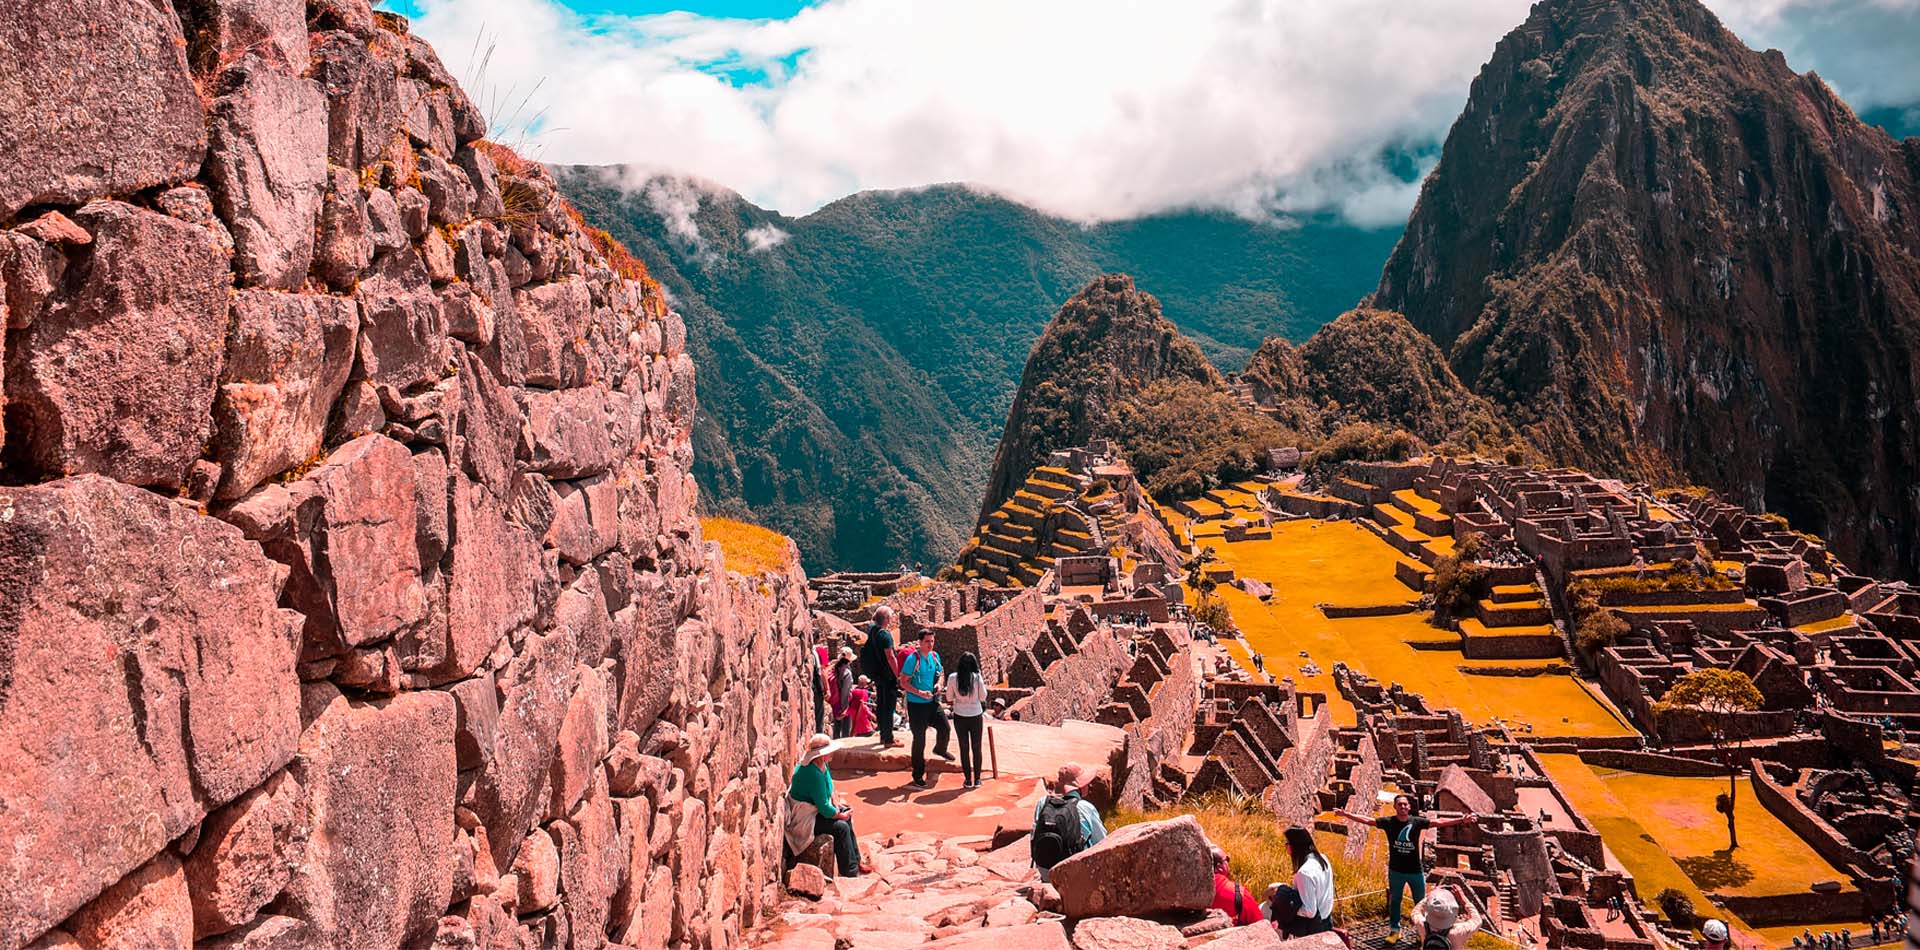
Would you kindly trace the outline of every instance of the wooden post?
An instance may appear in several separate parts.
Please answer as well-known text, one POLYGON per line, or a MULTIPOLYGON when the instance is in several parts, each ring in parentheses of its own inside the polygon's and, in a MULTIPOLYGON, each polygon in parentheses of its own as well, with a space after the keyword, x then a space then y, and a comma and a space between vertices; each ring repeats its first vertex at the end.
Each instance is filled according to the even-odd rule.
POLYGON ((994 738, 994 732, 992 726, 988 725, 986 729, 992 771, 993 775, 996 780, 1000 777, 997 761, 997 745, 994 738))

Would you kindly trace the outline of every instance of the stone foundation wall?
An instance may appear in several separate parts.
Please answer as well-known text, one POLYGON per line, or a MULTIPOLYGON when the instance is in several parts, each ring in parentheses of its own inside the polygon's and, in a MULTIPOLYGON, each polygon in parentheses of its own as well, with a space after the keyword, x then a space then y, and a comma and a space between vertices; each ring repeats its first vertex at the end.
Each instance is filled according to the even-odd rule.
POLYGON ((1190 644, 1183 641, 1167 658, 1168 672, 1151 690, 1149 696, 1150 716, 1126 725, 1128 766, 1115 800, 1123 807, 1143 807, 1153 787, 1153 781, 1163 763, 1176 763, 1186 750, 1201 699, 1200 681, 1194 670, 1190 644))
POLYGON ((779 869, 779 796, 802 729, 810 635, 797 559, 754 580, 729 576, 699 531, 690 466, 695 374, 681 322, 640 267, 576 223, 543 170, 480 142, 486 123, 425 44, 362 0, 48 0, 0 17, 12 96, 0 97, 0 278, 6 403, 0 503, 0 949, 71 936, 87 946, 519 947, 728 946, 756 916, 779 869))

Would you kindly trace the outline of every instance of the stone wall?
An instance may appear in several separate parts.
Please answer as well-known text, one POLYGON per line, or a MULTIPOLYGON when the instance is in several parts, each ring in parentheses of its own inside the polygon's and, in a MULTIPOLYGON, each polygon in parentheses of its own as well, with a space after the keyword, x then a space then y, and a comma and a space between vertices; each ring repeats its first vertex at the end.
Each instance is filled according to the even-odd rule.
POLYGON ((486 123, 425 44, 361 0, 46 0, 0 18, 0 265, 6 410, 0 486, 0 891, 0 949, 71 935, 87 946, 592 947, 728 946, 756 915, 779 868, 779 792, 801 732, 810 633, 797 561, 752 581, 727 575, 695 518, 690 462, 695 377, 681 322, 637 264, 574 220, 543 171, 481 142, 486 123))

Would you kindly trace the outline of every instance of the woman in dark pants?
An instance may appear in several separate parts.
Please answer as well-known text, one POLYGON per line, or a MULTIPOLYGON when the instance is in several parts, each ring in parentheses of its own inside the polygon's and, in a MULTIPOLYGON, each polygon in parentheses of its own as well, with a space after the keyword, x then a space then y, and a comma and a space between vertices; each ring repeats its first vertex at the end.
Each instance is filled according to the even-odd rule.
POLYGON ((954 669, 947 678, 946 693, 951 711, 953 726, 959 740, 959 756, 966 788, 981 785, 982 753, 986 691, 976 654, 964 651, 956 662, 954 669))
POLYGON ((816 734, 809 739, 807 747, 795 769, 789 791, 790 798, 813 806, 817 813, 814 825, 814 834, 825 834, 833 837, 840 877, 854 877, 867 870, 859 852, 857 837, 852 825, 852 807, 834 794, 834 785, 828 766, 830 758, 838 748, 838 743, 825 734, 816 734))

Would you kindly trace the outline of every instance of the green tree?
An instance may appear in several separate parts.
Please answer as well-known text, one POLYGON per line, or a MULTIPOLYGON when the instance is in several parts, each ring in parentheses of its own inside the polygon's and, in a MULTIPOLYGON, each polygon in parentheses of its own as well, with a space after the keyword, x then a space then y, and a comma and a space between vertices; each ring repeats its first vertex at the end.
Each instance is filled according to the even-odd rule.
POLYGON ((1716 809, 1726 815, 1730 851, 1738 848, 1734 809, 1737 796, 1738 758, 1732 753, 1739 743, 1739 733, 1732 727, 1739 712, 1758 710, 1763 701, 1763 696, 1745 673, 1726 669, 1708 668, 1693 671, 1679 678, 1668 692, 1662 704, 1666 709, 1686 709, 1705 715, 1715 748, 1725 758, 1729 773, 1728 791, 1717 799, 1716 809))

